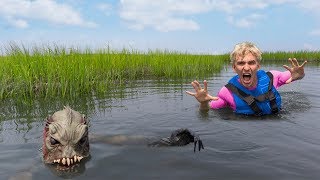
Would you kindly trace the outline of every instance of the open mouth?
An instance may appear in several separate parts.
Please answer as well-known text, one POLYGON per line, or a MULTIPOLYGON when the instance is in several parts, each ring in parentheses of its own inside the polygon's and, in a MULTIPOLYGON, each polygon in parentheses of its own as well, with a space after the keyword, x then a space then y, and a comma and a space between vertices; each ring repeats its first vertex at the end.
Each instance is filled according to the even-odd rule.
POLYGON ((244 73, 243 76, 244 83, 250 83, 251 78, 251 74, 249 73, 244 73))
POLYGON ((72 178, 80 175, 86 170, 84 160, 83 160, 79 163, 75 163, 69 166, 68 166, 61 164, 56 163, 52 164, 46 164, 46 165, 55 175, 64 179, 74 179, 72 178))

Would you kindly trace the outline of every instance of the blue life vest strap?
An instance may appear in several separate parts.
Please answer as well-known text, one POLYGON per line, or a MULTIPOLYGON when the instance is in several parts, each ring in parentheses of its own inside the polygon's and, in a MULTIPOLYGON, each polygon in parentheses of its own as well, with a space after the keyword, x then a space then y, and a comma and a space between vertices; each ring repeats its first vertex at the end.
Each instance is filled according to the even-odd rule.
POLYGON ((225 87, 235 94, 247 103, 251 109, 255 112, 255 115, 259 115, 258 116, 262 114, 262 111, 258 106, 254 97, 251 95, 246 94, 246 93, 239 89, 237 87, 230 83, 229 83, 225 85, 225 87))
POLYGON ((268 96, 268 100, 269 99, 272 112, 272 113, 276 114, 274 113, 278 113, 278 109, 279 109, 276 102, 276 99, 275 95, 272 90, 273 84, 273 75, 272 73, 268 71, 266 74, 268 75, 270 80, 269 82, 268 93, 267 92, 268 96))
POLYGON ((267 72, 266 74, 267 74, 270 80, 269 81, 268 92, 265 93, 256 97, 253 96, 246 93, 234 85, 230 83, 224 86, 240 98, 246 102, 249 106, 255 113, 257 115, 261 115, 262 113, 262 111, 257 104, 257 102, 262 102, 269 99, 272 112, 273 113, 277 113, 278 111, 278 107, 277 105, 275 96, 272 90, 273 84, 273 76, 271 72, 267 72))

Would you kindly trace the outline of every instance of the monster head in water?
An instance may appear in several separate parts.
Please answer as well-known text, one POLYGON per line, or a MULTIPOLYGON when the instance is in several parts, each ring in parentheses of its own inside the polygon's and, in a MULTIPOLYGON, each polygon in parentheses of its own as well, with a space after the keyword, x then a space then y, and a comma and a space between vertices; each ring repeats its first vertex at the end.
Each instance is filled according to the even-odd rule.
POLYGON ((84 158, 89 157, 89 150, 88 127, 88 123, 84 115, 83 115, 78 112, 73 110, 69 107, 65 107, 63 110, 55 112, 53 115, 48 117, 44 130, 43 135, 43 144, 42 149, 44 162, 50 164, 56 164, 62 167, 68 167, 77 164, 84 158))

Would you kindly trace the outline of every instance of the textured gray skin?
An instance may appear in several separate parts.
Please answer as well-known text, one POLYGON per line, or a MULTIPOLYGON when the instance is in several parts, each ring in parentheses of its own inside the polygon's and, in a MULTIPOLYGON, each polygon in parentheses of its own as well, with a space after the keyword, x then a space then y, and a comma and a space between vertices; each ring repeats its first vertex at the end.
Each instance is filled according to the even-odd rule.
POLYGON ((89 156, 88 124, 85 116, 67 106, 63 110, 55 112, 53 115, 48 117, 46 125, 44 129, 43 136, 43 144, 42 149, 44 162, 47 163, 54 164, 54 163, 62 165, 67 166, 80 162, 81 159, 89 156))

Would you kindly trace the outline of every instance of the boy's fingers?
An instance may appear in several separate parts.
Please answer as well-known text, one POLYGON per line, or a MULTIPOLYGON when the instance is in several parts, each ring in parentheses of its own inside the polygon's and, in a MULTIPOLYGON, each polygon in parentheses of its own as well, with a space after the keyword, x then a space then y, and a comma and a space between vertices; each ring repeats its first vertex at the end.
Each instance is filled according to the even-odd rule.
POLYGON ((195 90, 195 91, 199 91, 197 90, 199 89, 197 84, 194 82, 196 81, 192 82, 191 84, 195 90))
POLYGON ((286 66, 288 65, 283 65, 284 68, 290 71, 291 70, 290 67, 286 66))
POLYGON ((297 60, 295 58, 291 59, 293 58, 289 58, 288 61, 290 61, 292 67, 298 66, 297 65, 297 60))
POLYGON ((210 96, 210 100, 218 100, 220 98, 208 95, 210 96))
POLYGON ((218 100, 220 98, 216 97, 213 97, 210 99, 214 100, 218 100))
POLYGON ((201 87, 199 82, 195 80, 195 81, 192 82, 195 84, 196 88, 194 89, 199 90, 201 90, 201 87))
POLYGON ((288 61, 290 61, 291 65, 294 66, 293 62, 291 58, 289 58, 288 61))
POLYGON ((293 58, 292 63, 293 61, 293 66, 299 66, 299 64, 296 58, 293 58))
POLYGON ((307 62, 306 59, 301 66, 302 67, 304 67, 307 62))
POLYGON ((192 96, 195 96, 197 94, 189 91, 186 91, 186 93, 192 96))

